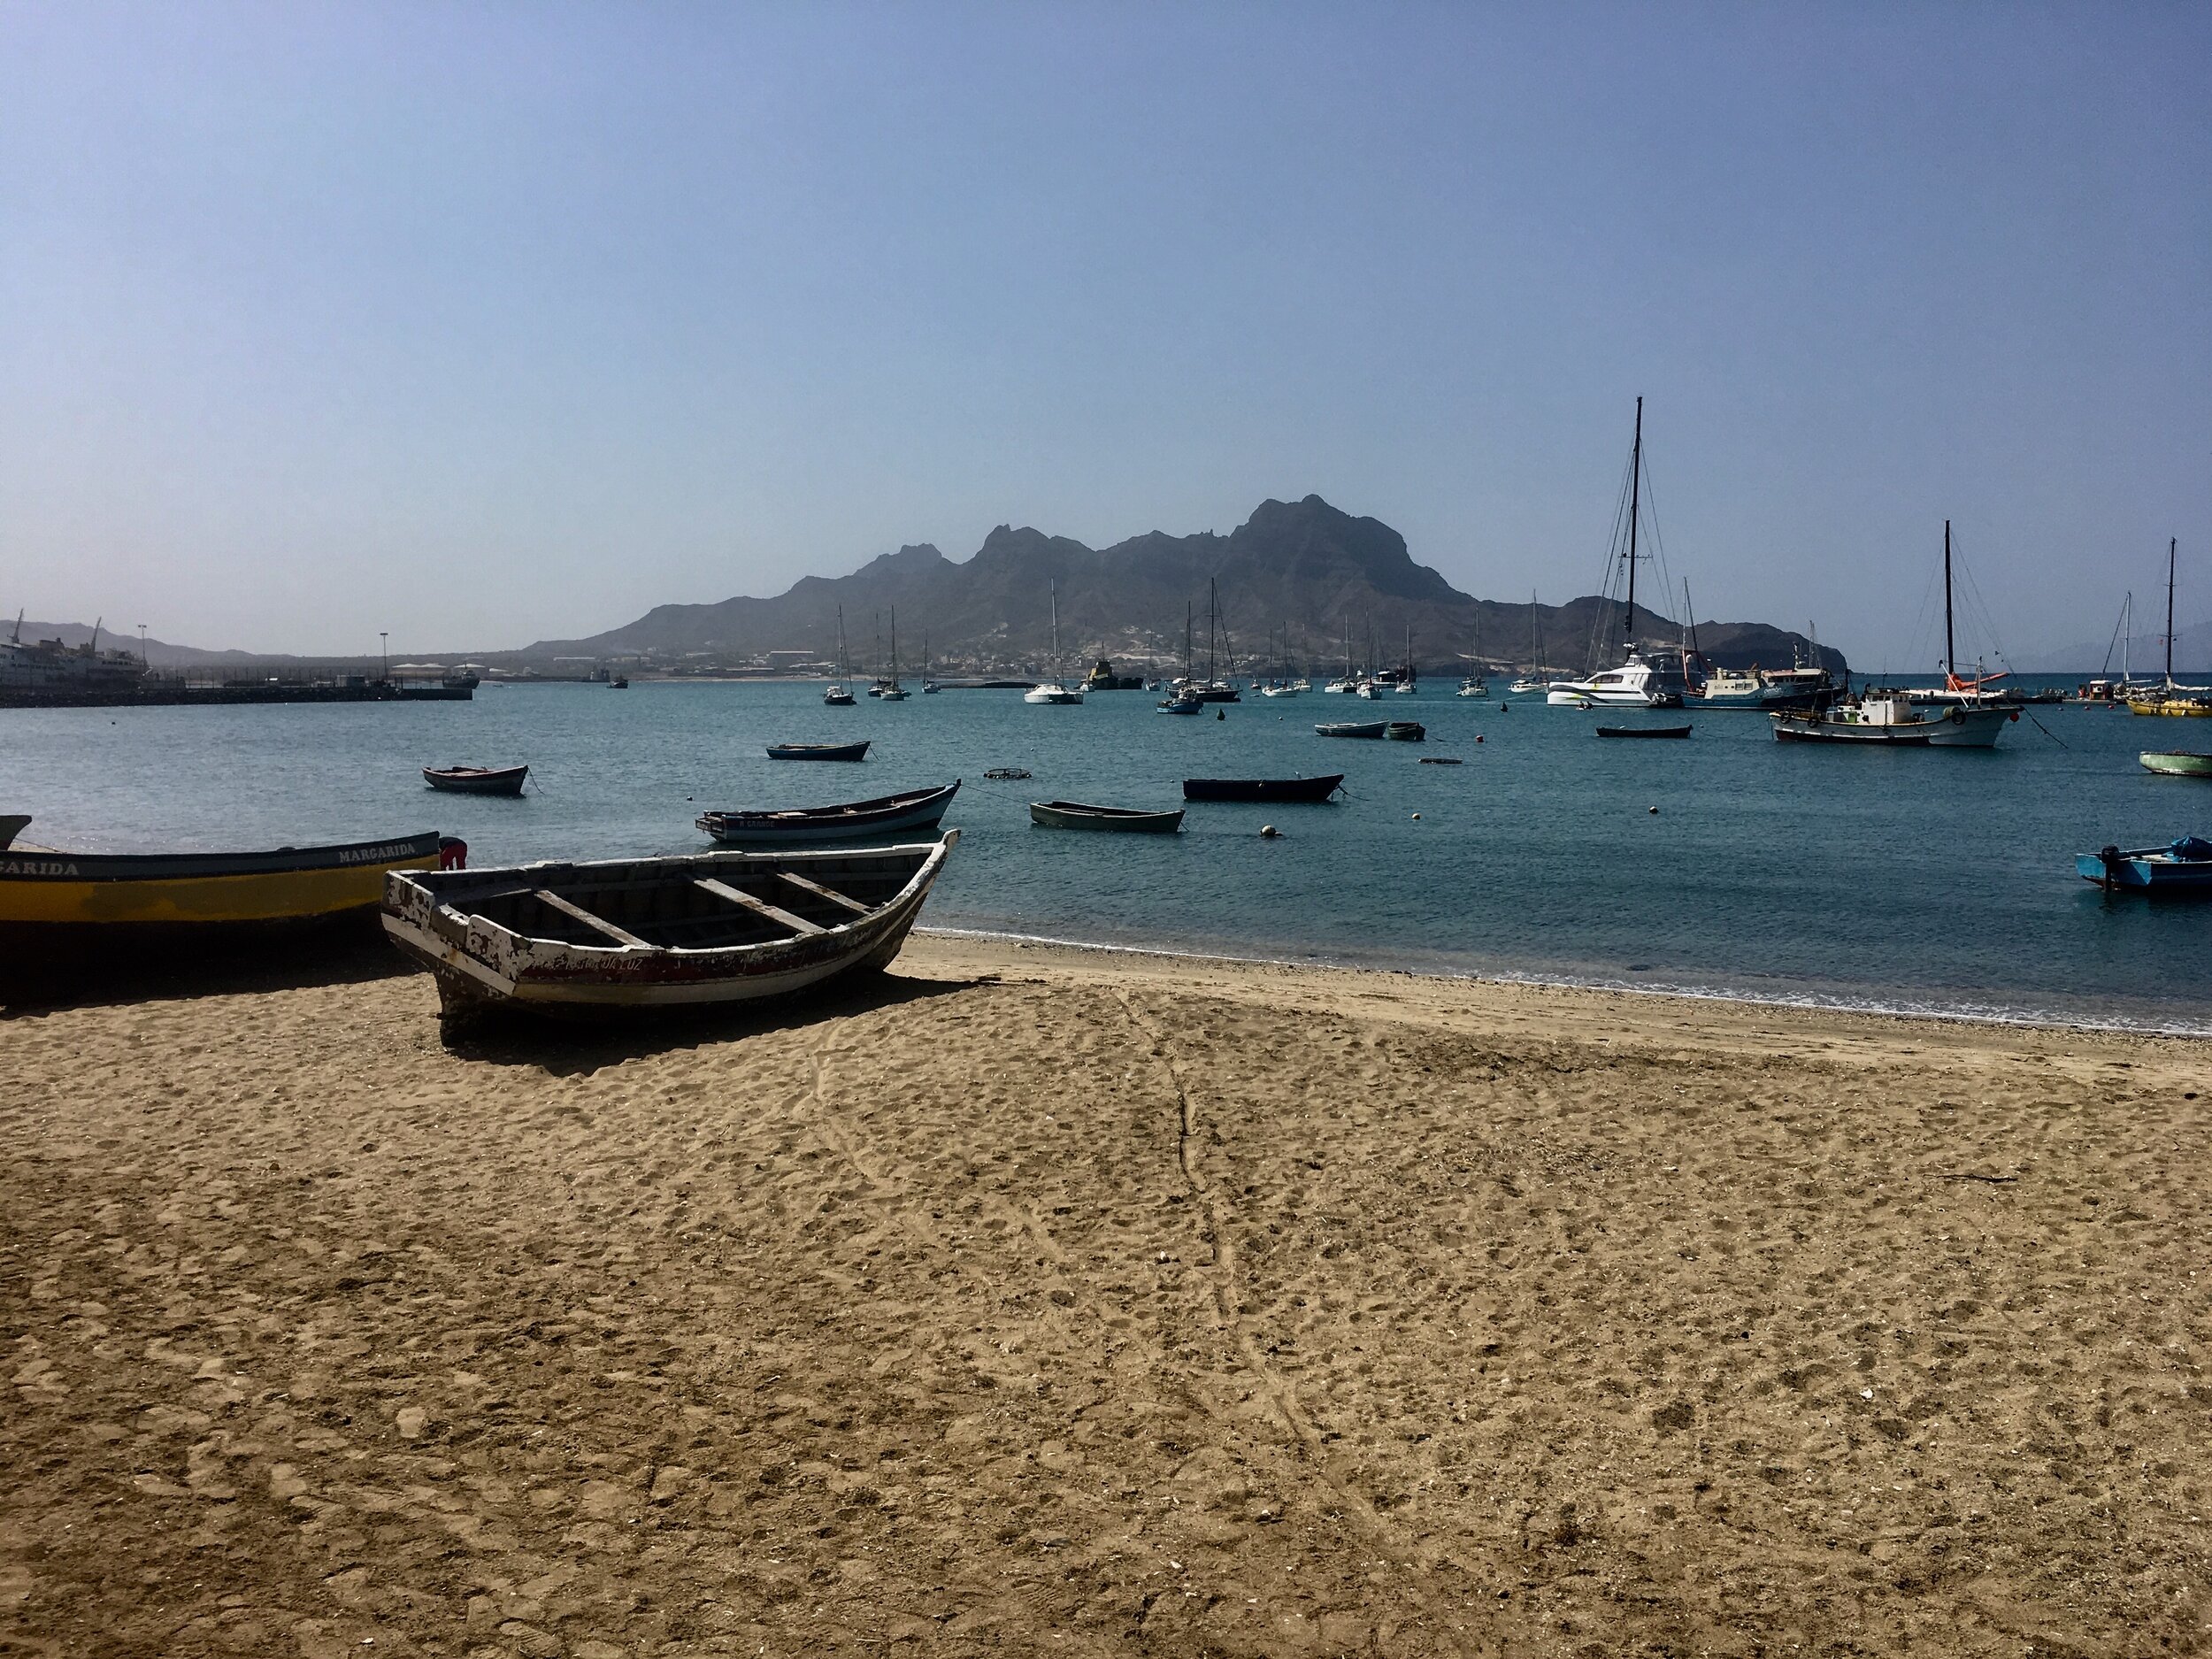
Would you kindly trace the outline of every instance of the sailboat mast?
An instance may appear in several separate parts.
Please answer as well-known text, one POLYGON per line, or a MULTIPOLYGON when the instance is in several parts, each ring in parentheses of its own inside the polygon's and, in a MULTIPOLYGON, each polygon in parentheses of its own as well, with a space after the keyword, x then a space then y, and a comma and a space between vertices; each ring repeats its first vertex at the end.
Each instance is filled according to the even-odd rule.
POLYGON ((1624 625, 1624 659, 1634 656, 1634 622, 1638 524, 1640 517, 1640 431, 1643 398, 1637 397, 1634 435, 1632 454, 1632 495, 1627 557, 1628 565, 1627 609, 1624 625))
POLYGON ((2172 652, 2174 630, 2173 618, 2177 538, 2170 538, 2170 550, 2168 598, 2165 634, 2165 683, 2170 688, 2173 683, 2172 668, 2172 652))
POLYGON ((1952 584, 1952 562, 1951 522, 1947 519, 1945 528, 1944 565, 1946 597, 1946 642, 1945 668, 1947 681, 1953 689, 1956 687, 1952 584))

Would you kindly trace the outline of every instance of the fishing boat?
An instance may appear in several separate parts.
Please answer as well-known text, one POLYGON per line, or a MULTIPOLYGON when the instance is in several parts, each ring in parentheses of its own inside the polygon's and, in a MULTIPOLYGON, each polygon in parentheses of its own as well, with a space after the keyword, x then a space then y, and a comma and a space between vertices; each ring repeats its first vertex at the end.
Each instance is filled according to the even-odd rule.
POLYGON ((1179 828, 1184 810, 1160 811, 1119 808, 1063 801, 1030 803, 1029 810, 1033 824, 1045 827, 1114 832, 1172 833, 1179 828))
POLYGON ((1609 739, 1687 739, 1692 735, 1693 726, 1686 724, 1678 726, 1596 726, 1594 729, 1597 737, 1609 739))
POLYGON ((1342 787, 1343 774, 1294 779, 1186 779, 1183 782, 1184 799, 1192 801, 1280 803, 1328 802, 1342 787))
POLYGON ((935 830, 961 785, 957 780, 953 785, 920 788, 858 802, 800 809, 708 811, 696 818, 696 826, 723 846, 772 847, 858 839, 886 839, 935 830))
POLYGON ((1384 735, 1386 740, 1403 741, 1425 741, 1425 727, 1422 723, 1414 721, 1393 721, 1386 723, 1384 735))
POLYGON ((871 740, 864 740, 856 742, 841 743, 808 742, 767 745, 766 753, 769 758, 783 760, 857 762, 864 761, 871 740))
POLYGON ((2110 893, 2122 889, 2158 894, 2185 894, 2212 895, 2212 841, 2187 835, 2162 847, 2124 850, 2109 844, 2097 853, 2077 855, 2078 873, 2110 893))
POLYGON ((630 682, 626 676, 617 675, 610 680, 611 688, 617 689, 629 689, 630 682))
POLYGON ((1325 737, 1379 740, 1384 738, 1391 723, 1380 721, 1370 722, 1340 722, 1317 724, 1315 728, 1317 733, 1325 737))
POLYGON ((32 821, 32 814, 0 814, 0 853, 5 852, 12 845, 15 837, 32 821))
POLYGON ((13 844, 27 818, 11 814, 15 825, 0 856, 0 954, 16 953, 8 965, 19 972, 53 949, 119 966, 138 947, 197 947, 237 936, 252 938, 300 926, 368 918, 382 896, 386 874, 397 871, 426 871, 465 856, 464 843, 432 832, 369 841, 250 852, 92 854, 39 849, 13 844))
POLYGON ((500 769, 457 765, 447 768, 422 768, 422 777, 430 787, 449 792, 491 795, 520 796, 528 770, 527 764, 500 769))
POLYGON ((2161 752, 2144 752, 2139 756, 2139 763, 2147 771, 2164 775, 2212 778, 2212 754, 2185 751, 2164 751, 2161 752))
POLYGON ((930 842, 844 850, 742 852, 392 875, 385 885, 383 926, 394 944, 435 975, 446 1020, 457 1023, 495 1010, 581 1018, 741 1002, 807 991, 849 972, 884 967, 897 953, 957 839, 957 830, 930 842))
POLYGON ((1955 706, 1942 712, 1917 709, 1905 692, 1869 694, 1855 703, 1839 703, 1824 710, 1781 711, 1770 716, 1775 739, 1785 741, 1842 743, 1884 747, 1993 748, 2006 723, 2018 719, 2018 709, 2000 703, 1979 707, 1955 706))
POLYGON ((1052 677, 1031 687, 1024 695, 1024 702, 1030 704, 1058 706, 1079 705, 1084 703, 1085 695, 1082 689, 1068 687, 1061 678, 1056 604, 1056 581, 1050 585, 1051 615, 1052 677))
POLYGON ((1194 716, 1202 713, 1202 704, 1194 697, 1179 691, 1156 705, 1156 713, 1181 716, 1194 716))
POLYGON ((856 707, 856 701, 846 683, 849 677, 846 651, 845 634, 841 604, 837 611, 838 647, 837 655, 837 678, 826 690, 822 700, 826 705, 836 707, 856 707))

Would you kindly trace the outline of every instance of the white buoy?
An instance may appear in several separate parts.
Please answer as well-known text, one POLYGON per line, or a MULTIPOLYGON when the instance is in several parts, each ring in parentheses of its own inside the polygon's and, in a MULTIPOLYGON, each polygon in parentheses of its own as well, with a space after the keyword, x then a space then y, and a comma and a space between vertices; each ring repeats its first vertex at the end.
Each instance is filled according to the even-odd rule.
POLYGON ((1278 838, 1279 833, 1276 827, 1271 824, 1263 826, 1259 833, 1262 838, 1266 839, 1278 838))

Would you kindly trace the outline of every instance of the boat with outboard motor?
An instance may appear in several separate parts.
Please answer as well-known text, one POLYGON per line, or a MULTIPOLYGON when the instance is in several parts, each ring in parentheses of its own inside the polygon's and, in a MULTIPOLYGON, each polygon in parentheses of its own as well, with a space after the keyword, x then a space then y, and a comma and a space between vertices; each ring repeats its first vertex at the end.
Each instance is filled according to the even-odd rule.
POLYGON ((2156 895, 2190 895, 2212 896, 2212 841, 2185 835, 2161 847, 2124 850, 2115 845, 2107 845, 2097 853, 2077 855, 2077 873, 2110 893, 2122 890, 2140 891, 2156 895))

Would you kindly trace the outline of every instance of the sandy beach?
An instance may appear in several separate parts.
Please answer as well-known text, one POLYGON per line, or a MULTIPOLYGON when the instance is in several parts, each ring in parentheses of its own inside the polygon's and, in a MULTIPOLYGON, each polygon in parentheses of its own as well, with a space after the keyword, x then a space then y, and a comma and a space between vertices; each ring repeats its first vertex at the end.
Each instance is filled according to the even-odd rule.
POLYGON ((1225 1654, 2130 1654, 2206 1650, 2211 1463, 2205 1049, 2191 1043, 934 939, 835 1007, 714 1027, 441 1045, 430 980, 381 966, 336 984, 169 995, 0 1018, 0 1290, 12 1396, 0 1426, 0 1654, 157 1655, 1225 1654))

